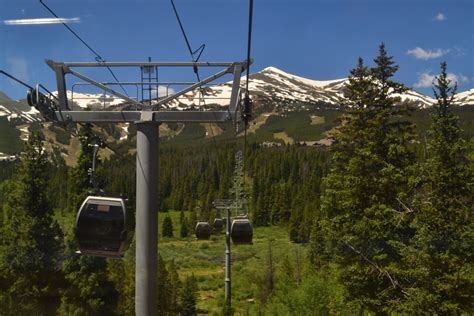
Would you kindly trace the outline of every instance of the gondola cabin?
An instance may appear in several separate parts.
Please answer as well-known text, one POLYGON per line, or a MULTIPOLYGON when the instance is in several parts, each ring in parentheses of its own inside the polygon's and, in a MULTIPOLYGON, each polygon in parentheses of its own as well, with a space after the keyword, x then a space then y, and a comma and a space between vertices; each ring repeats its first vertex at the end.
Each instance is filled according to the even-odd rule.
POLYGON ((221 232, 224 226, 224 220, 221 218, 215 218, 213 223, 213 227, 216 232, 221 232))
POLYGON ((79 252, 84 255, 100 256, 107 257, 119 257, 123 255, 128 246, 129 239, 127 228, 128 223, 127 218, 127 211, 125 201, 121 198, 117 198, 97 196, 88 196, 81 206, 77 215, 75 231, 77 240, 79 245, 79 252))
POLYGON ((253 233, 253 229, 252 225, 248 219, 246 218, 241 218, 237 217, 232 223, 231 228, 231 237, 234 244, 252 244, 253 233))
POLYGON ((211 232, 211 227, 209 223, 207 222, 198 222, 196 225, 195 230, 195 234, 197 239, 200 240, 207 240, 210 238, 211 232))

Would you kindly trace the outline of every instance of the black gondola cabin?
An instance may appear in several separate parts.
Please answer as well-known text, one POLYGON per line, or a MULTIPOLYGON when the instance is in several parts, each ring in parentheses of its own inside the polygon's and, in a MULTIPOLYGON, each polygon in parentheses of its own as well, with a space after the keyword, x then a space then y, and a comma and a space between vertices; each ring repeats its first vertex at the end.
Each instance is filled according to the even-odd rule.
POLYGON ((231 229, 231 237, 234 244, 252 244, 253 233, 253 229, 252 225, 248 219, 246 218, 237 218, 232 222, 231 229))
POLYGON ((127 212, 125 202, 122 198, 117 198, 97 196, 88 196, 81 206, 77 215, 75 231, 79 247, 79 252, 84 255, 111 257, 119 257, 123 255, 128 246, 129 237, 127 230, 128 221, 127 220, 127 212))
POLYGON ((197 239, 200 240, 206 240, 210 238, 211 232, 211 227, 209 223, 207 222, 198 222, 196 225, 195 230, 195 234, 197 239))
POLYGON ((216 232, 221 232, 224 226, 224 220, 221 218, 215 218, 213 223, 213 227, 216 232))

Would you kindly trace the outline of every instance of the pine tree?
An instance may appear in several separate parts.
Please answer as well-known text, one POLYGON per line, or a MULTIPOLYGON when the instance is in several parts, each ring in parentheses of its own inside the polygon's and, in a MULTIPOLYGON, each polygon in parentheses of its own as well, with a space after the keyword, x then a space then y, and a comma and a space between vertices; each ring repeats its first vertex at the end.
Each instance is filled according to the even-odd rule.
POLYGON ((196 302, 197 304, 197 282, 193 273, 193 275, 186 277, 183 283, 183 287, 182 289, 180 303, 181 315, 186 316, 190 316, 197 315, 196 302))
POLYGON ((69 195, 69 208, 74 214, 91 189, 90 178, 87 171, 92 167, 93 151, 93 146, 88 146, 95 141, 95 136, 92 129, 92 124, 86 123, 79 130, 79 140, 81 144, 81 150, 76 167, 71 170, 70 178, 71 184, 69 195))
POLYGON ((185 219, 185 215, 183 210, 181 208, 180 213, 179 223, 182 224, 185 219))
POLYGON ((462 137, 462 131, 459 126, 459 119, 452 113, 454 95, 457 87, 448 79, 446 62, 442 62, 440 75, 436 77, 433 90, 437 100, 428 139, 428 158, 422 165, 422 189, 418 204, 414 209, 415 220, 413 226, 417 230, 406 256, 407 274, 412 277, 414 286, 410 292, 408 303, 403 306, 402 312, 408 311, 417 313, 442 314, 468 314, 474 311, 474 282, 472 275, 474 268, 473 242, 474 238, 474 225, 471 217, 474 206, 474 177, 473 162, 469 161, 467 143, 462 137))
POLYGON ((275 287, 275 266, 273 252, 273 246, 272 244, 273 240, 269 240, 265 268, 263 272, 262 278, 260 281, 260 300, 264 305, 268 300, 272 294, 275 287))
MULTIPOLYGON (((106 271, 107 265, 105 258, 88 256, 79 256, 75 253, 78 248, 73 232, 66 232, 66 258, 63 263, 62 269, 68 283, 67 288, 63 293, 61 302, 60 313, 66 315, 70 315, 75 313, 84 314, 110 314, 115 307, 118 294, 115 289, 112 282, 108 280, 106 271)), ((75 214, 85 198, 93 188, 91 186, 88 171, 92 164, 92 147, 88 145, 95 140, 91 124, 85 124, 79 131, 81 146, 81 151, 79 157, 77 166, 72 169, 70 177, 71 183, 69 197, 70 212, 75 214)))
POLYGON ((158 315, 166 315, 169 309, 169 278, 165 263, 161 255, 158 255, 157 266, 157 290, 158 294, 157 299, 157 309, 158 315))
POLYGON ((171 217, 168 215, 164 218, 162 226, 162 236, 165 237, 173 237, 173 225, 171 217))
POLYGON ((62 282, 62 277, 58 268, 59 264, 59 253, 62 247, 61 239, 62 235, 59 226, 53 218, 53 212, 47 190, 48 176, 50 168, 43 145, 43 140, 39 134, 33 133, 26 144, 15 175, 9 183, 10 188, 6 191, 5 202, 3 208, 3 222, 0 228, 0 309, 12 315, 27 314, 54 314, 59 301, 57 295, 58 290, 62 282))
POLYGON ((189 236, 189 226, 187 218, 184 218, 184 219, 181 224, 180 231, 180 236, 181 238, 185 238, 189 236))
POLYGON ((168 268, 169 292, 169 312, 173 315, 178 315, 180 310, 179 301, 179 297, 182 286, 182 282, 180 281, 178 271, 174 259, 169 263, 168 268))
POLYGON ((374 61, 376 66, 370 69, 364 65, 363 60, 359 58, 356 68, 352 70, 347 87, 347 107, 342 124, 333 135, 338 144, 335 148, 332 168, 323 185, 324 191, 321 200, 321 213, 317 216, 312 235, 312 262, 320 264, 332 259, 342 267, 341 280, 346 286, 351 299, 376 312, 390 311, 398 301, 406 298, 405 281, 401 277, 400 253, 412 235, 407 218, 399 215, 401 208, 409 203, 412 192, 411 184, 414 155, 409 145, 413 137, 411 124, 402 118, 401 114, 407 114, 408 110, 397 105, 401 100, 392 94, 403 92, 406 88, 402 85, 391 80, 398 68, 386 51, 382 43, 379 48, 379 54, 374 61))
POLYGON ((109 280, 113 282, 114 286, 117 290, 119 296, 118 298, 118 302, 115 312, 120 315, 133 315, 135 312, 135 241, 133 241, 129 250, 125 252, 124 257, 120 260, 109 260, 107 263, 107 276, 109 280))
POLYGON ((288 228, 290 240, 294 242, 299 243, 303 242, 300 235, 301 226, 303 219, 303 211, 302 207, 298 202, 292 209, 291 216, 290 216, 288 228))

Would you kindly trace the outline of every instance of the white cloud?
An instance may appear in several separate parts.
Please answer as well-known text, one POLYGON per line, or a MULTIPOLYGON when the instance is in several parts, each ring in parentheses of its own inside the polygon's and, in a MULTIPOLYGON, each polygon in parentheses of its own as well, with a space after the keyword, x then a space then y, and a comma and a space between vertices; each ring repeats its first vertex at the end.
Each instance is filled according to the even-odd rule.
MULTIPOLYGON (((436 75, 432 74, 428 72, 429 73, 421 73, 419 76, 419 80, 414 85, 415 88, 424 88, 431 87, 436 78, 436 75)), ((459 85, 469 83, 469 78, 466 76, 462 74, 448 73, 447 76, 448 78, 453 84, 456 83, 459 85)))
POLYGON ((449 49, 445 50, 439 48, 434 50, 426 50, 422 48, 418 47, 416 47, 416 48, 408 50, 406 54, 411 55, 418 59, 426 60, 438 58, 445 55, 450 51, 449 49))
POLYGON ((29 69, 28 64, 26 59, 22 57, 7 57, 6 61, 8 65, 9 71, 10 72, 16 77, 26 82, 28 82, 30 77, 29 76, 29 69))
POLYGON ((447 19, 445 15, 444 14, 440 12, 440 13, 437 14, 434 19, 435 20, 439 22, 441 22, 447 19))
POLYGON ((464 84, 469 83, 469 78, 466 76, 462 74, 460 74, 448 73, 448 79, 450 79, 453 83, 455 82, 459 85, 460 85, 464 84))
POLYGON ((34 25, 51 24, 55 24, 64 23, 68 24, 73 23, 80 23, 80 18, 78 17, 74 17, 76 18, 43 18, 27 19, 5 20, 3 21, 5 25, 34 25))
MULTIPOLYGON (((160 97, 171 95, 175 93, 176 92, 173 88, 165 86, 159 86, 158 89, 158 93, 160 97)), ((156 88, 152 88, 152 98, 155 98, 157 94, 157 90, 156 88)))
POLYGON ((432 86, 432 84, 435 79, 435 75, 433 75, 429 73, 423 73, 421 74, 420 74, 418 82, 417 81, 414 85, 415 88, 424 88, 432 86))

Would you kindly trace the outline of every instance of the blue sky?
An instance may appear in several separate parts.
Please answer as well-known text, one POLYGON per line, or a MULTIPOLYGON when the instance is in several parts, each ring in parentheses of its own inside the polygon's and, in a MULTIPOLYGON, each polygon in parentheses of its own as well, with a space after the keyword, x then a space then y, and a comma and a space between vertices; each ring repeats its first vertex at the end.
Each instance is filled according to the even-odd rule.
MULTIPOLYGON (((384 41, 389 52, 400 66, 396 79, 420 92, 431 95, 431 88, 427 87, 439 69, 439 63, 444 60, 448 62, 448 71, 458 83, 460 92, 474 87, 474 0, 255 0, 252 57, 256 60, 251 71, 257 71, 271 65, 293 74, 317 80, 328 80, 346 77, 360 55, 370 66, 377 52, 379 43, 384 41)), ((44 0, 61 18, 76 18, 76 23, 69 24, 107 61, 135 61, 151 59, 162 61, 189 61, 190 57, 168 0, 137 0, 133 1, 115 0, 44 0)), ((94 61, 94 56, 60 24, 34 25, 7 25, 5 21, 53 17, 35 0, 0 0, 0 68, 5 70, 32 84, 40 82, 56 91, 54 74, 44 63, 45 58, 61 61, 94 61)), ((206 46, 201 61, 228 61, 245 60, 246 54, 247 20, 248 2, 243 0, 175 0, 192 46, 197 49, 204 42, 206 46)), ((24 88, 14 84, 5 78, 0 78, 0 89, 14 98, 24 98, 24 88)), ((137 71, 126 70, 116 73, 121 80, 134 81, 140 79, 137 71)), ((193 72, 166 74, 168 80, 193 80, 193 72)), ((109 74, 103 71, 89 73, 99 80, 113 81, 109 74)))

